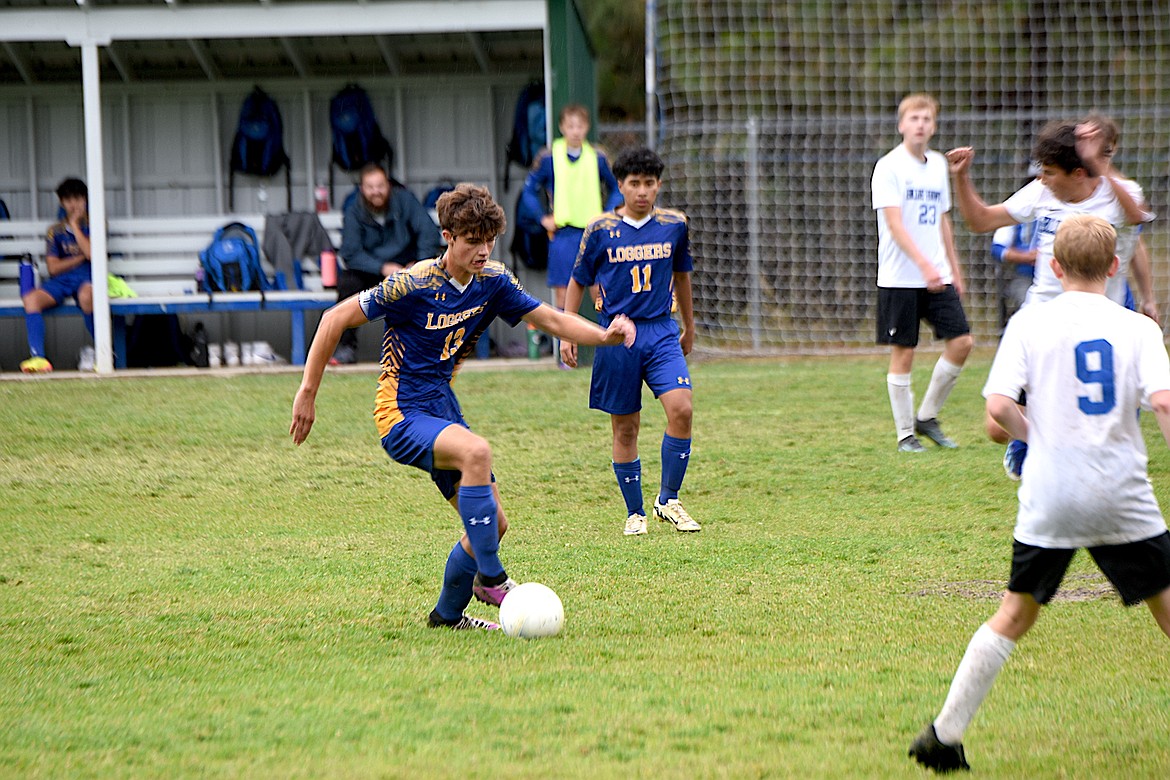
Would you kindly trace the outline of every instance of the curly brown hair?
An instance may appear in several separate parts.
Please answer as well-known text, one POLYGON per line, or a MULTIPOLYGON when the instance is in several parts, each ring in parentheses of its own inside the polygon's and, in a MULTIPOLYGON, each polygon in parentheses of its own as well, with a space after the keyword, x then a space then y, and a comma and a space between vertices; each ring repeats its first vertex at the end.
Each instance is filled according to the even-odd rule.
POLYGON ((487 188, 468 182, 463 182, 456 185, 454 189, 441 195, 438 200, 436 206, 440 227, 454 236, 463 236, 470 239, 474 242, 494 240, 504 233, 507 224, 504 210, 495 202, 487 188))

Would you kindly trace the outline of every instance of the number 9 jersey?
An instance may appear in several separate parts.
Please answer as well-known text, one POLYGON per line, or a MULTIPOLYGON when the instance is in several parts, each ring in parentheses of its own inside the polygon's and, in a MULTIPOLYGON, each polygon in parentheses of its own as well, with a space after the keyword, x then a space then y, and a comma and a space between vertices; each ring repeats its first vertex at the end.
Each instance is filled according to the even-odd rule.
POLYGON ((1151 394, 1170 389, 1170 363, 1158 325, 1153 320, 1117 305, 1102 294, 1068 290, 1047 303, 1026 306, 1009 321, 983 391, 985 397, 995 394, 1014 399, 1027 392, 1028 450, 1019 491, 1019 509, 1014 535, 1018 541, 1037 547, 1071 548, 1132 543, 1165 533, 1166 528, 1147 475, 1147 453, 1138 416, 1139 407, 1149 409, 1151 394))

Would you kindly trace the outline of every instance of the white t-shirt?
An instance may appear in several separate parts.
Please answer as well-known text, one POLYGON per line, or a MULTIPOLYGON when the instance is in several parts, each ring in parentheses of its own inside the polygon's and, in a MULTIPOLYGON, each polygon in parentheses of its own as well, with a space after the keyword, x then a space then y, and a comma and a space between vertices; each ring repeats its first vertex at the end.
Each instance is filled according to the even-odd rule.
MULTIPOLYGON (((1032 181, 1006 200, 1003 205, 1014 220, 1021 223, 1036 220, 1036 243, 1037 253, 1034 278, 1024 305, 1050 300, 1061 294, 1062 288, 1050 266, 1056 230, 1066 217, 1078 214, 1089 214, 1105 219, 1119 231, 1118 254, 1124 264, 1106 287, 1108 296, 1117 302, 1124 302, 1124 284, 1136 237, 1127 221, 1126 215, 1108 180, 1102 177, 1093 193, 1080 203, 1070 203, 1060 200, 1039 180, 1032 181)), ((1121 180, 1122 185, 1139 204, 1145 199, 1138 183, 1129 180, 1121 180)))
POLYGON ((1138 407, 1148 409, 1152 393, 1170 389, 1170 363, 1159 326, 1149 318, 1116 305, 1103 295, 1067 291, 1046 304, 1024 307, 1008 322, 982 395, 998 394, 1014 399, 1027 391, 1028 450, 1019 491, 1019 508, 1014 535, 1019 542, 1046 548, 1068 548, 1120 544, 1148 539, 1167 530, 1147 475, 1147 454, 1138 419, 1138 407))
POLYGON ((881 208, 900 207, 903 224, 917 247, 935 266, 943 282, 948 285, 954 280, 941 229, 943 215, 951 210, 951 200, 947 164, 944 155, 927 149, 925 162, 916 158, 902 143, 881 158, 875 166, 872 178, 872 206, 877 212, 878 234, 878 269, 877 286, 896 288, 926 288, 926 283, 919 268, 894 241, 881 208))

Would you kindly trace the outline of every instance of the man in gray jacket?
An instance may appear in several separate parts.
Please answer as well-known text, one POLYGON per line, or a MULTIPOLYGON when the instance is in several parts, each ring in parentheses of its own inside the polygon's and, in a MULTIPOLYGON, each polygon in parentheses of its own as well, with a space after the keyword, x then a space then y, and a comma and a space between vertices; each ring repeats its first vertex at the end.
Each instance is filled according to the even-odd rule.
MULTIPOLYGON (((439 256, 442 251, 442 241, 438 228, 416 197, 404 187, 392 182, 384 169, 378 163, 370 163, 360 170, 359 194, 345 207, 340 252, 344 266, 340 269, 337 283, 338 301, 375 286, 391 274, 420 260, 439 256)), ((343 334, 332 360, 333 364, 355 363, 357 356, 357 329, 350 329, 343 334)))

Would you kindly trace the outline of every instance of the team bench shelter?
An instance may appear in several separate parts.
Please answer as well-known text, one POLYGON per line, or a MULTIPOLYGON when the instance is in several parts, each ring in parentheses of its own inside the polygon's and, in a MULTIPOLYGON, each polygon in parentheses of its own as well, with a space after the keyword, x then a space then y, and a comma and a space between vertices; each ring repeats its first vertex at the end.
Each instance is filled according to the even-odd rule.
MULTIPOLYGON (((306 319, 309 313, 322 311, 336 303, 336 291, 321 288, 317 263, 304 263, 304 289, 209 293, 199 290, 195 272, 200 268, 199 253, 208 246, 216 230, 229 222, 240 222, 255 230, 259 243, 263 246, 264 215, 196 216, 192 217, 125 217, 108 219, 108 272, 123 278, 139 297, 109 299, 116 368, 126 368, 126 317, 133 315, 288 311, 291 333, 290 362, 302 366, 306 355, 306 319)), ((19 291, 19 255, 32 255, 41 278, 47 272, 44 258, 47 223, 42 220, 0 220, 0 292, 0 317, 24 317, 19 291)), ((340 245, 341 213, 333 212, 318 215, 335 247, 340 245)), ((48 316, 81 316, 79 307, 71 299, 44 313, 48 316)))

